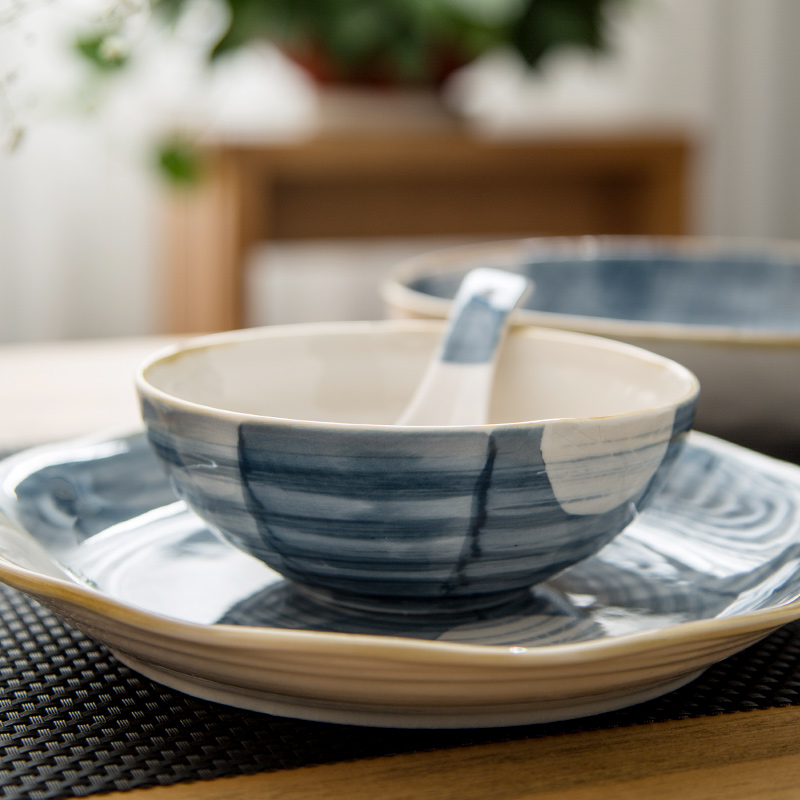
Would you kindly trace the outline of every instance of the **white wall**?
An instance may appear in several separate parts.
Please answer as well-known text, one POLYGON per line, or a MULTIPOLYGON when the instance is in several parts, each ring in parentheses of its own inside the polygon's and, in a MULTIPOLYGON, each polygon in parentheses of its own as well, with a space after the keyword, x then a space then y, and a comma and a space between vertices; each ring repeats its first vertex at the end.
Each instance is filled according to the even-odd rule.
POLYGON ((709 118, 706 170, 700 196, 703 202, 699 219, 703 229, 715 233, 747 236, 800 238, 800 94, 797 83, 800 72, 800 50, 795 42, 800 28, 800 4, 787 0, 714 0, 709 39, 709 74, 713 80, 708 94, 709 118))
POLYGON ((35 140, 18 155, 0 160, 0 342, 134 334, 156 331, 161 323, 157 295, 159 244, 159 201, 153 178, 142 165, 115 152, 100 132, 87 127, 65 124, 35 133, 35 140))
MULTIPOLYGON (((160 189, 147 163, 146 139, 153 131, 182 119, 195 124, 225 123, 252 136, 268 130, 280 136, 313 124, 313 96, 307 81, 268 55, 244 57, 210 85, 203 83, 196 47, 170 50, 151 42, 151 67, 140 72, 99 117, 88 121, 45 113, 64 92, 74 69, 52 55, 57 38, 41 18, 29 20, 28 28, 44 31, 33 46, 21 45, 22 25, 0 27, 0 80, 9 66, 21 66, 14 97, 28 123, 28 136, 16 153, 0 155, 0 341, 124 335, 159 331, 160 189), (38 112, 28 101, 38 96, 38 112)), ((555 57, 541 76, 525 76, 514 62, 498 56, 464 79, 460 96, 479 124, 514 126, 579 125, 601 126, 640 120, 676 122, 695 132, 701 144, 694 195, 694 229, 701 234, 800 238, 800 94, 794 85, 800 72, 800 52, 793 39, 800 26, 800 4, 786 0, 633 0, 618 23, 616 56, 595 60, 574 53, 555 57), (502 92, 493 81, 498 74, 506 79, 502 92)), ((291 296, 312 286, 320 249, 305 252, 313 262, 305 271, 296 258, 278 253, 271 275, 263 272, 264 260, 254 255, 254 285, 291 296)), ((361 288, 359 269, 339 271, 342 302, 329 305, 331 315, 375 314, 374 287, 361 288), (363 307, 353 305, 353 294, 361 291, 367 299, 363 307)), ((255 302, 254 322, 270 321, 269 307, 255 302)), ((297 309, 299 317, 320 313, 313 304, 297 309)), ((369 244, 363 258, 376 258, 369 244)), ((335 298, 336 285, 325 292, 335 298)))

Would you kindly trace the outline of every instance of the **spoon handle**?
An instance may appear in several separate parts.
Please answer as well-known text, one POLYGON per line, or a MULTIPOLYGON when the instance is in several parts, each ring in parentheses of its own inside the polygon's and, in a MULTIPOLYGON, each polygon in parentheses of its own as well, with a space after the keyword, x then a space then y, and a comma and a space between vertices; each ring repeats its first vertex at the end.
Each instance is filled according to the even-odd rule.
POLYGON ((495 365, 510 314, 533 285, 521 275, 489 268, 480 268, 472 271, 464 278, 454 299, 445 336, 429 365, 412 399, 395 424, 407 426, 448 426, 481 425, 487 423, 495 365))

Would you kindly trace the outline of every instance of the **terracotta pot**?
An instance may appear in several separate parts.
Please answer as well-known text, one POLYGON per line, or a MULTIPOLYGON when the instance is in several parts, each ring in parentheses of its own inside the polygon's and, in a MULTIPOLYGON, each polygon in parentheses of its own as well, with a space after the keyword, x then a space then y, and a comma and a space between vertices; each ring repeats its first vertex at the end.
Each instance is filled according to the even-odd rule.
POLYGON ((427 79, 412 80, 400 75, 391 63, 385 59, 378 57, 358 65, 348 66, 337 63, 325 50, 323 46, 312 43, 282 49, 285 55, 309 73, 320 86, 342 86, 368 88, 398 89, 409 88, 432 88, 439 89, 452 74, 472 60, 465 53, 452 46, 440 46, 431 54, 427 79))

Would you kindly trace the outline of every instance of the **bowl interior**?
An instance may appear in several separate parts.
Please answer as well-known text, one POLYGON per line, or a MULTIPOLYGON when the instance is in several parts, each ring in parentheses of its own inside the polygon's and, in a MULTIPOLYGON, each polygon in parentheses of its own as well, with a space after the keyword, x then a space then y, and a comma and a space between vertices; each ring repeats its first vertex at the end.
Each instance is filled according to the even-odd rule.
MULTIPOLYGON (((151 361, 143 370, 143 383, 174 400, 228 412, 318 422, 391 425, 405 407, 441 337, 443 323, 406 322, 402 323, 361 323, 326 326, 295 326, 213 337, 199 342, 189 348, 151 361)), ((581 334, 540 329, 521 329, 510 334, 499 359, 490 414, 491 424, 550 419, 610 416, 675 405, 690 399, 696 390, 696 380, 687 370, 672 362, 626 345, 581 334)))
MULTIPOLYGON (((542 248, 522 252, 519 263, 512 267, 535 281, 535 289, 523 306, 532 311, 632 321, 746 328, 769 331, 800 331, 800 254, 793 257, 764 249, 711 249, 707 252, 680 249, 609 245, 593 250, 576 244, 572 249, 556 246, 549 252, 542 248)), ((448 258, 446 271, 441 271, 437 255, 433 253, 428 261, 419 258, 414 276, 405 285, 425 296, 450 299, 467 270, 448 258)))

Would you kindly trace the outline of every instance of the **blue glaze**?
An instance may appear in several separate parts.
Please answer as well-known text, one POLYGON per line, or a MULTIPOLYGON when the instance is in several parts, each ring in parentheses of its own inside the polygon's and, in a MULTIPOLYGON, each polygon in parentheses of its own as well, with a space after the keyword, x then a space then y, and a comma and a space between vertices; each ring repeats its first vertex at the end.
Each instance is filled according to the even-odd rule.
POLYGON ((453 301, 448 331, 439 356, 442 362, 454 364, 488 364, 494 361, 500 339, 506 327, 509 315, 531 289, 530 283, 516 274, 503 270, 479 268, 470 271, 461 283, 453 301))
POLYGON ((65 446, 51 457, 44 455, 35 461, 36 469, 20 478, 15 487, 16 500, 15 517, 25 528, 35 528, 39 540, 54 552, 77 545, 101 531, 143 513, 156 505, 174 501, 174 491, 164 479, 163 469, 152 463, 151 449, 143 436, 116 440, 95 448, 91 464, 83 471, 69 458, 71 451, 65 446), (132 466, 140 461, 148 462, 148 468, 131 483, 128 478, 132 466))
MULTIPOLYGON (((650 247, 639 252, 607 253, 585 258, 556 254, 531 256, 516 269, 535 283, 536 291, 523 303, 523 307, 533 311, 623 320, 748 328, 764 330, 800 330, 800 269, 797 264, 764 254, 731 253, 708 256, 682 254, 650 247)), ((452 298, 463 276, 463 272, 421 277, 408 284, 414 290, 433 297, 452 298)))
POLYGON ((564 513, 553 495, 539 448, 541 428, 530 431, 478 432, 409 435, 315 431, 307 444, 294 432, 285 437, 268 425, 240 425, 240 465, 250 512, 257 521, 260 541, 225 532, 233 542, 294 580, 341 591, 375 595, 420 596, 488 594, 538 583, 599 549, 631 520, 631 508, 627 503, 607 514, 577 517, 564 513), (421 453, 442 453, 438 467, 431 470, 430 457, 410 455, 416 444, 421 453), (519 529, 530 529, 527 541, 520 541, 519 529), (426 514, 421 519, 414 508, 424 504, 426 514), (460 450, 470 455, 460 463, 455 454, 460 450), (385 504, 394 503, 394 514, 385 504), (293 500, 284 502, 286 492, 293 500))
POLYGON ((653 478, 637 503, 642 507, 647 507, 654 496, 661 492, 666 482, 670 478, 675 464, 683 452, 689 433, 693 426, 696 414, 697 402, 688 402, 678 407, 675 412, 671 442, 663 459, 661 468, 653 478))
POLYGON ((499 339, 509 312, 505 309, 495 308, 486 298, 478 296, 471 298, 461 311, 457 320, 444 343, 441 360, 446 363, 469 364, 480 364, 490 362, 494 357, 499 339))

